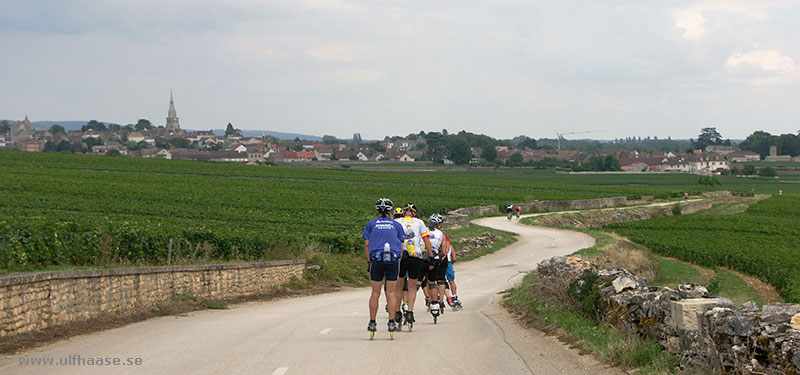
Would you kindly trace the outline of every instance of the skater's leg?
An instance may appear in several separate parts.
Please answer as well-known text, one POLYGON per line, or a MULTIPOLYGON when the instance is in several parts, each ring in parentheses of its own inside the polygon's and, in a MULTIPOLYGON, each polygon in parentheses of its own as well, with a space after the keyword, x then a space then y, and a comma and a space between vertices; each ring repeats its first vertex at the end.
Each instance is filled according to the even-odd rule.
MULTIPOLYGON (((386 281, 387 287, 387 294, 386 299, 389 305, 389 312, 398 311, 398 305, 399 301, 396 297, 396 284, 399 282, 396 280, 392 281, 386 281)), ((389 320, 394 320, 395 318, 394 313, 389 313, 389 320)))
MULTIPOLYGON (((417 292, 416 287, 410 287, 405 296, 408 307, 408 311, 413 311, 414 309, 414 304, 416 297, 417 292)), ((409 277, 408 281, 409 285, 416 285, 417 281, 416 279, 413 279, 409 277)))
POLYGON ((379 300, 381 292, 382 285, 382 281, 371 281, 371 294, 369 304, 370 320, 375 320, 377 313, 379 300))

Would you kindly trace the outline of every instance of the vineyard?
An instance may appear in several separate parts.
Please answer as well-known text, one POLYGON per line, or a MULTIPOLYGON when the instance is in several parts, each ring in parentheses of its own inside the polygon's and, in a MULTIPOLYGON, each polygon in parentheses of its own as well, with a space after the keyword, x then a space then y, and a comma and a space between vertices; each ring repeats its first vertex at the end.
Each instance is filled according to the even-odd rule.
MULTIPOLYGON (((713 189, 698 184, 695 175, 614 176, 580 176, 558 175, 551 171, 517 171, 501 170, 414 172, 372 172, 335 168, 282 167, 186 161, 0 151, 0 273, 76 266, 162 264, 178 262, 272 259, 296 256, 296 250, 306 244, 315 243, 336 254, 358 251, 361 245, 360 233, 364 223, 374 215, 373 207, 376 197, 389 197, 397 204, 413 200, 428 215, 461 207, 533 200, 566 200, 618 196, 675 196, 684 191, 697 192, 713 189)), ((723 188, 756 192, 775 189, 772 181, 745 180, 723 188)))
POLYGON ((800 302, 800 196, 776 196, 750 206, 745 212, 731 215, 687 215, 663 217, 643 221, 609 225, 607 228, 664 255, 689 261, 708 267, 725 266, 759 277, 778 287, 787 302, 800 302))

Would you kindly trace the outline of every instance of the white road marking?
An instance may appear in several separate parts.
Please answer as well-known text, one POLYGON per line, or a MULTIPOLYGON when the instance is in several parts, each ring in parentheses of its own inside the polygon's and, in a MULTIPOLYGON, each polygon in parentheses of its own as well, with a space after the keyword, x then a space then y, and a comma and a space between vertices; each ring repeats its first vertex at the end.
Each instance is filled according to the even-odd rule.
POLYGON ((328 333, 332 331, 332 328, 326 328, 322 330, 318 333, 321 335, 327 334, 328 333))
POLYGON ((282 375, 284 374, 288 371, 288 367, 279 367, 271 374, 274 375, 282 375))
POLYGON ((497 271, 496 267, 495 269, 493 269, 489 272, 492 273, 493 273, 497 271))

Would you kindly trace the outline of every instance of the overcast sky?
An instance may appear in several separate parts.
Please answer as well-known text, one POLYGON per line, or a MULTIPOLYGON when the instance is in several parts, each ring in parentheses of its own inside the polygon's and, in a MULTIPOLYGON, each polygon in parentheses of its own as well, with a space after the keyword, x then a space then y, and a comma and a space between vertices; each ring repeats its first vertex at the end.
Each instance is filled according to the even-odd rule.
POLYGON ((364 138, 447 129, 452 132, 464 130, 505 138, 523 134, 537 138, 554 136, 554 131, 603 131, 566 137, 610 139, 629 136, 696 137, 702 127, 713 126, 726 138, 740 139, 759 129, 778 134, 800 131, 800 0, 664 1, 660 0, 474 1, 225 0, 147 0, 125 1, 93 0, 1 0, 0 5, 0 118, 42 120, 98 120, 128 124, 142 117, 164 125, 171 88, 182 128, 222 128, 229 122, 242 129, 262 129, 344 137, 360 132, 364 138))

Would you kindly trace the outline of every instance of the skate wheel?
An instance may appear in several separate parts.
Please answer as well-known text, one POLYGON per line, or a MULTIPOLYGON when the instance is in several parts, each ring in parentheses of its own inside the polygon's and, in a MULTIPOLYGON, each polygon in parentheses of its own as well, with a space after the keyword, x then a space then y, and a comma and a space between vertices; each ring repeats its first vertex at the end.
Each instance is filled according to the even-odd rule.
POLYGON ((437 324, 437 317, 435 316, 433 317, 434 323, 435 324, 437 324))
POLYGON ((411 323, 410 322, 408 331, 411 332, 413 328, 413 323, 411 323))
POLYGON ((394 332, 392 331, 388 332, 390 333, 390 340, 393 340, 394 338, 394 332))
POLYGON ((370 332, 370 340, 373 340, 374 338, 374 336, 375 332, 370 332))

